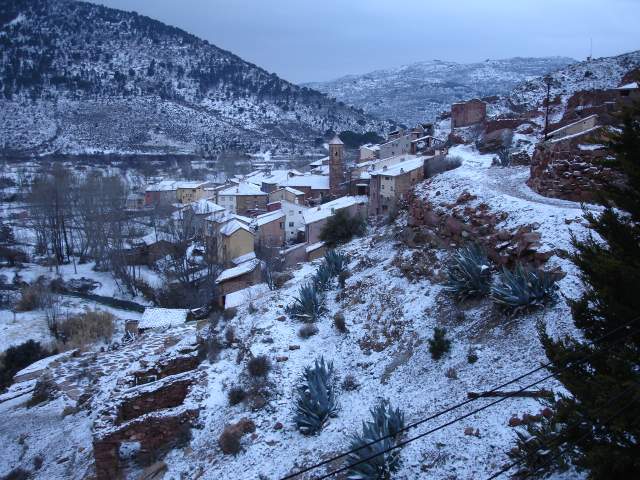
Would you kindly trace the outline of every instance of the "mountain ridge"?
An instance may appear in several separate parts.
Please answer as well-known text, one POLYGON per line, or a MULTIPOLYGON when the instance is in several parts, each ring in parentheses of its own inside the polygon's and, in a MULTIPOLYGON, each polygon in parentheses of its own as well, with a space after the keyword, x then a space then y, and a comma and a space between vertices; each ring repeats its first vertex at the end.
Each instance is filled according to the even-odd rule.
POLYGON ((440 60, 427 60, 387 69, 381 69, 363 74, 352 74, 327 82, 311 82, 302 84, 319 90, 336 99, 353 105, 382 118, 393 118, 408 125, 423 121, 433 121, 441 111, 448 110, 451 103, 476 97, 483 97, 507 94, 520 83, 540 76, 575 62, 575 60, 567 57, 513 57, 513 58, 470 63, 462 63, 440 60))
POLYGON ((321 93, 290 83, 232 53, 180 29, 138 14, 73 0, 10 0, 0 13, 0 92, 2 148, 6 151, 36 154, 111 153, 211 153, 226 149, 301 151, 311 148, 329 130, 384 131, 388 124, 362 112, 329 99, 321 93))

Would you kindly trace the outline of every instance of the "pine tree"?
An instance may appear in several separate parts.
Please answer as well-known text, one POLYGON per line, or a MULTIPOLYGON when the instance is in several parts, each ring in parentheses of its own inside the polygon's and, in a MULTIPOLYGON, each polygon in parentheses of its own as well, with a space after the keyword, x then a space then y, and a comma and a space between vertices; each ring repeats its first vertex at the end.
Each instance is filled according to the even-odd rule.
POLYGON ((555 406, 557 417, 564 425, 558 438, 566 444, 567 457, 579 468, 588 470, 589 478, 614 480, 640 477, 640 320, 621 329, 640 314, 640 105, 636 105, 622 115, 622 130, 612 136, 611 147, 616 159, 607 162, 607 166, 622 172, 628 180, 623 184, 608 182, 602 193, 605 209, 599 214, 586 213, 586 217, 599 237, 589 236, 584 240, 573 239, 574 252, 571 259, 579 271, 586 290, 579 299, 570 303, 575 325, 584 333, 585 341, 566 338, 555 342, 542 330, 541 338, 548 357, 569 395, 561 396, 555 406), (588 359, 576 365, 574 361, 588 359))

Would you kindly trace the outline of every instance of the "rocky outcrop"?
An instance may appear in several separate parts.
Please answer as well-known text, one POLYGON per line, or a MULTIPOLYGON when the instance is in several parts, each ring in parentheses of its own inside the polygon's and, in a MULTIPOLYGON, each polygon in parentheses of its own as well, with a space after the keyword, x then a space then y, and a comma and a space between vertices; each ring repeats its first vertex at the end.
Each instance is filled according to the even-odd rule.
POLYGON ((487 204, 472 205, 477 198, 465 190, 453 204, 442 204, 436 205, 429 200, 416 197, 409 200, 409 227, 415 231, 414 241, 420 241, 431 244, 435 247, 442 248, 456 247, 468 242, 479 243, 487 252, 489 258, 499 265, 512 265, 518 262, 529 264, 537 267, 545 263, 554 253, 553 251, 541 251, 541 234, 535 231, 539 225, 531 224, 509 229, 498 226, 508 218, 507 212, 491 212, 487 204))

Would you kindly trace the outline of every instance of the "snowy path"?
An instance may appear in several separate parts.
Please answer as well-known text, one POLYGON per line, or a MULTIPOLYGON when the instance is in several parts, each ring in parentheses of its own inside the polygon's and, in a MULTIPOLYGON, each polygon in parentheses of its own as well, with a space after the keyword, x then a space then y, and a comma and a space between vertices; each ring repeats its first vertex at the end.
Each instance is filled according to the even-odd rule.
MULTIPOLYGON (((502 167, 491 167, 493 155, 481 155, 468 146, 461 145, 454 147, 450 150, 450 155, 462 158, 464 164, 454 171, 457 176, 471 179, 484 189, 500 194, 532 203, 567 209, 582 210, 582 205, 578 202, 543 196, 532 190, 526 183, 529 176, 529 167, 525 166, 502 167)), ((596 205, 586 205, 590 209, 598 209, 596 205)))

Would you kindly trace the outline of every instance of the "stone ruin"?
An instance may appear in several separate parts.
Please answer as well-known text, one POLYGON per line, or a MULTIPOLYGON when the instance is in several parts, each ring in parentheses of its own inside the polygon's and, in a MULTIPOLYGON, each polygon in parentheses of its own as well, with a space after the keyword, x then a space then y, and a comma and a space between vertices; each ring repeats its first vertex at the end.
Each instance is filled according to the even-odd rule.
POLYGON ((204 394, 203 389, 206 382, 206 373, 197 368, 201 360, 197 342, 181 341, 158 358, 140 360, 139 369, 131 370, 119 383, 120 388, 114 390, 110 398, 103 403, 94 422, 93 435, 93 449, 97 479, 111 479, 120 477, 124 468, 131 464, 145 466, 156 462, 168 451, 189 441, 191 427, 195 424, 199 415, 199 403, 204 394))
POLYGON ((577 135, 573 135, 554 141, 542 142, 536 148, 531 161, 530 172, 530 177, 527 183, 533 190, 545 196, 583 202, 594 202, 598 200, 598 193, 606 183, 620 184, 625 181, 621 174, 612 169, 601 164, 601 161, 610 157, 605 130, 602 126, 597 132, 590 131, 577 135))
POLYGON ((14 378, 14 383, 1 401, 20 398, 29 399, 39 381, 46 377, 51 389, 64 399, 67 406, 64 414, 73 414, 85 409, 93 420, 92 439, 95 476, 98 480, 122 478, 129 468, 139 469, 155 463, 171 449, 181 445, 189 440, 191 427, 197 424, 201 401, 205 394, 206 372, 198 368, 201 358, 195 324, 163 331, 151 331, 115 348, 104 351, 86 351, 72 350, 40 361, 25 369, 14 378))

